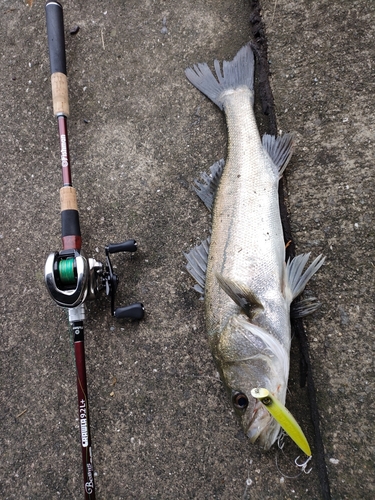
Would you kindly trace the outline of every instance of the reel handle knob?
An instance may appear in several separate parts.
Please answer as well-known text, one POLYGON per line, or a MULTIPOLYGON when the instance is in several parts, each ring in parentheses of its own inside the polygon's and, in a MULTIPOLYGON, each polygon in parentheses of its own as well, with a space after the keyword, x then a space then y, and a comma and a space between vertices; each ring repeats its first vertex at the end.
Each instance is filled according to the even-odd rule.
POLYGON ((127 240, 127 241, 120 243, 109 244, 106 248, 106 251, 111 254, 115 253, 124 252, 133 252, 137 251, 137 244, 136 240, 132 239, 127 240))
POLYGON ((113 313, 116 318, 122 318, 134 320, 139 320, 143 319, 145 313, 143 304, 138 302, 127 306, 116 308, 113 313))

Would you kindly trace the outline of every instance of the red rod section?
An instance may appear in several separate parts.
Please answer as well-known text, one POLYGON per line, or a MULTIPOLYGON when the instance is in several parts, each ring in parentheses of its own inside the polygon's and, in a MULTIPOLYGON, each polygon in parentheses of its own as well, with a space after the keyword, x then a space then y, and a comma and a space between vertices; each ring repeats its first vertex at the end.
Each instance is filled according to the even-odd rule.
POLYGON ((84 482, 85 500, 95 500, 94 470, 92 456, 91 439, 89 415, 88 398, 87 384, 85 363, 84 340, 84 333, 83 322, 74 322, 73 326, 75 355, 77 374, 77 388, 80 434, 84 482))

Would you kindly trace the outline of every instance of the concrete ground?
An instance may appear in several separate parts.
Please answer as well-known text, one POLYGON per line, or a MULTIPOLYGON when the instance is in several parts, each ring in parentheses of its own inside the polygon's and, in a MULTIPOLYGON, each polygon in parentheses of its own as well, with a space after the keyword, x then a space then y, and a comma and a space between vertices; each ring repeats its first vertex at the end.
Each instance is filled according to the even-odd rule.
MULTIPOLYGON (((299 451, 287 441, 284 455, 275 447, 265 454, 242 435, 217 376, 205 338, 203 304, 194 292, 182 254, 209 234, 209 216, 190 188, 193 178, 227 153, 224 115, 185 80, 184 69, 193 63, 232 57, 250 38, 250 3, 243 0, 182 0, 178 1, 65 0, 64 5, 71 114, 69 124, 73 182, 78 191, 84 251, 103 261, 105 244, 135 237, 140 249, 133 262, 126 256, 116 256, 117 271, 121 278, 118 305, 140 299, 148 312, 145 321, 133 325, 112 319, 106 297, 89 305, 85 333, 97 499, 318 499, 322 496, 315 462, 310 475, 299 475, 292 464, 299 451)), ((371 499, 375 498, 374 324, 374 214, 375 4, 366 0, 263 0, 262 5, 268 40, 272 83, 280 131, 297 131, 298 146, 286 173, 292 227, 298 252, 325 253, 328 261, 308 287, 324 303, 320 311, 306 321, 314 373, 332 499, 371 499)), ((42 276, 48 252, 61 249, 58 189, 61 184, 57 132, 52 110, 43 0, 0 0, 1 88, 1 279, 0 494, 1 499, 83 499, 76 402, 75 369, 66 315, 49 299, 42 276)), ((299 387, 298 354, 294 346, 288 405, 313 441, 306 390, 299 387)))

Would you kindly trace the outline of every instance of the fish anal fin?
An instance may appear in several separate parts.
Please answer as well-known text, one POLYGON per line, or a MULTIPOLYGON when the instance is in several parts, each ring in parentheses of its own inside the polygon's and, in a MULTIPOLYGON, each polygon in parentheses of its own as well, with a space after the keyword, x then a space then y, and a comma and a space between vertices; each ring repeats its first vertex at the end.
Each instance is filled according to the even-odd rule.
POLYGON ((195 279, 197 283, 194 287, 195 290, 203 295, 204 295, 205 282, 209 248, 210 241, 210 237, 209 237, 199 245, 191 249, 188 253, 184 253, 187 263, 186 268, 192 277, 195 279))
POLYGON ((208 173, 204 172, 200 174, 200 179, 196 179, 194 182, 194 189, 196 193, 210 211, 212 210, 213 205, 217 190, 223 171, 225 163, 223 159, 221 159, 213 164, 210 168, 208 173))
POLYGON ((218 273, 214 273, 217 279, 220 286, 223 290, 244 312, 247 316, 251 319, 264 309, 260 301, 256 295, 245 285, 224 277, 218 273))

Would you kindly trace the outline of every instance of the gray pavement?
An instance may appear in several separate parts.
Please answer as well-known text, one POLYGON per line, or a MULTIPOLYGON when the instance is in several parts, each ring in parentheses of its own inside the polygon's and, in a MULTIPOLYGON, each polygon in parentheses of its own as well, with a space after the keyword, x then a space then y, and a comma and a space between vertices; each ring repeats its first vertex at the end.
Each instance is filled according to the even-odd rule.
MULTIPOLYGON (((250 3, 243 0, 103 1, 65 0, 64 7, 71 116, 68 122, 74 186, 78 192, 84 251, 103 261, 105 244, 133 237, 140 243, 135 260, 117 255, 117 271, 120 276, 119 305, 141 299, 148 313, 144 321, 134 325, 111 318, 106 297, 89 305, 86 333, 87 366, 98 499, 321 499, 316 463, 310 474, 288 479, 298 473, 292 464, 299 451, 288 441, 283 454, 275 447, 265 454, 242 435, 215 370, 204 334, 204 311, 185 270, 183 253, 209 234, 209 216, 190 188, 196 175, 226 154, 226 132, 223 114, 186 81, 183 69, 197 62, 230 59, 250 38, 250 3), (68 31, 79 25, 77 35, 68 31)), ((286 173, 292 227, 298 252, 325 253, 327 262, 308 287, 324 303, 320 311, 306 321, 317 392, 332 499, 371 499, 375 497, 374 324, 374 117, 375 3, 364 0, 263 0, 263 5, 279 130, 297 132, 298 146, 286 173)), ((2 180, 0 186, 1 309, 0 390, 0 498, 5 499, 83 499, 78 430, 74 362, 66 315, 49 299, 42 276, 47 253, 60 249, 59 191, 61 180, 56 124, 52 112, 43 1, 0 0, 2 180)), ((294 345, 288 405, 313 441, 306 390, 299 387, 298 352, 294 345)))

